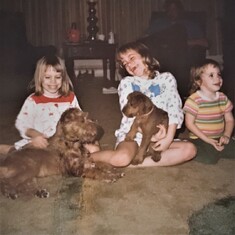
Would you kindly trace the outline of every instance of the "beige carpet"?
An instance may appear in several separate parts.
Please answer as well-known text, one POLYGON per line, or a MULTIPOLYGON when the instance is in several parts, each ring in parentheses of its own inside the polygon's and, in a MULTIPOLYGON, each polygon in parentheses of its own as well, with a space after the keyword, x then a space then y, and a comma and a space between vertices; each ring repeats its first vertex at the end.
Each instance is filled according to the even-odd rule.
MULTIPOLYGON (((195 211, 199 210, 209 203, 229 195, 235 195, 235 161, 221 160, 217 165, 211 166, 205 165, 192 161, 182 165, 171 167, 131 169, 126 169, 126 177, 111 185, 103 183, 86 180, 83 186, 83 208, 81 218, 78 225, 80 233, 86 235, 94 234, 128 235, 184 235, 189 234, 188 219, 195 211)), ((121 115, 119 110, 118 99, 117 95, 101 95, 101 82, 97 82, 96 86, 91 82, 82 80, 79 85, 78 93, 80 92, 82 106, 98 119, 105 129, 105 135, 101 142, 104 148, 110 148, 115 142, 114 131, 119 125, 121 115)))
MULTIPOLYGON (((124 178, 113 184, 88 180, 82 182, 77 179, 67 179, 55 177, 44 179, 45 183, 51 190, 51 198, 47 199, 27 198, 14 201, 7 199, 0 195, 0 235, 28 234, 43 235, 57 234, 62 235, 145 235, 185 235, 189 234, 188 220, 193 213, 203 208, 210 203, 222 198, 235 194, 235 161, 229 160, 222 160, 216 165, 205 165, 192 161, 185 164, 173 167, 126 169, 126 174, 124 178)), ((92 117, 98 120, 105 130, 105 134, 101 141, 102 148, 113 148, 115 142, 114 131, 118 128, 121 116, 119 108, 117 95, 105 95, 101 93, 103 82, 98 79, 82 79, 76 91, 84 111, 88 111, 92 117)), ((10 143, 19 138, 13 126, 16 115, 24 99, 14 99, 9 102, 1 102, 0 131, 0 143, 10 143)), ((214 214, 210 216, 218 216, 214 214)))

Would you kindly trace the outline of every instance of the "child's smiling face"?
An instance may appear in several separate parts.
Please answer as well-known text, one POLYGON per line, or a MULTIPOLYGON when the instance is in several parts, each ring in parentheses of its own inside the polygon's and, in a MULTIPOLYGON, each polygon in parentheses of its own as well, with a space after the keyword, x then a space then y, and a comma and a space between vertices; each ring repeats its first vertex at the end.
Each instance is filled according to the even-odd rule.
POLYGON ((119 55, 123 67, 125 67, 125 68, 130 75, 135 76, 146 78, 148 78, 149 72, 147 65, 143 62, 143 59, 140 54, 135 51, 136 50, 129 49, 124 53, 119 55))
POLYGON ((198 82, 201 90, 206 90, 210 92, 214 92, 219 91, 222 86, 223 82, 221 75, 220 69, 219 68, 214 66, 215 65, 208 64, 203 71, 200 78, 202 79, 199 81, 198 82))
POLYGON ((51 97, 54 96, 58 96, 59 94, 59 89, 61 88, 62 84, 62 77, 61 72, 57 72, 53 66, 48 66, 45 72, 44 76, 42 80, 42 84, 44 95, 51 97))

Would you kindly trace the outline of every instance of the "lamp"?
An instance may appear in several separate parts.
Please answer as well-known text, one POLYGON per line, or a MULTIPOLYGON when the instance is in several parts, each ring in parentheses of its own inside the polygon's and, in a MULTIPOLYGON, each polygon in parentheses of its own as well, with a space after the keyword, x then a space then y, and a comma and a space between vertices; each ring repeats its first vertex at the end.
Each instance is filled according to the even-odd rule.
POLYGON ((98 22, 98 18, 96 16, 96 11, 95 6, 97 2, 93 0, 88 0, 87 2, 88 6, 88 10, 89 16, 87 17, 87 21, 89 25, 88 24, 87 30, 89 34, 87 40, 90 41, 95 41, 96 39, 96 35, 99 29, 96 24, 98 22))

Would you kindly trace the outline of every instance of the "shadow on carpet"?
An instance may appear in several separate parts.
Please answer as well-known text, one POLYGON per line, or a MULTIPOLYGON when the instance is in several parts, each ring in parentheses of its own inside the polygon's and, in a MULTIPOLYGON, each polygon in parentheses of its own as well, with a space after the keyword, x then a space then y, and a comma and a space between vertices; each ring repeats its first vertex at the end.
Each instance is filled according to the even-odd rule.
POLYGON ((194 213, 193 214, 189 219, 189 228, 190 230, 189 235, 234 235, 235 233, 235 196, 228 196, 230 197, 223 198, 207 205, 205 207, 198 211, 194 213))

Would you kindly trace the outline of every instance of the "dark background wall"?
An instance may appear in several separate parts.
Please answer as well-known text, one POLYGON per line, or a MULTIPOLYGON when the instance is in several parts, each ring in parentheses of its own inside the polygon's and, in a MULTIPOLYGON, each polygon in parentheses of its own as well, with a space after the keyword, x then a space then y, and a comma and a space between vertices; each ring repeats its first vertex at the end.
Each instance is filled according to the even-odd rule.
MULTIPOLYGON (((88 9, 87 0, 0 0, 0 10, 4 10, 19 11, 24 13, 28 40, 35 46, 41 46, 50 44, 55 45, 59 50, 66 36, 66 32, 72 22, 77 22, 81 31, 82 38, 87 38, 87 25, 88 9)), ((162 10, 164 0, 97 0, 96 10, 97 12, 99 32, 107 36, 110 31, 114 31, 116 41, 120 44, 137 39, 141 36, 148 25, 152 11, 162 10)), ((182 0, 186 10, 203 11, 207 12, 207 36, 210 43, 210 47, 208 53, 212 55, 221 54, 222 49, 221 38, 221 17, 223 17, 223 4, 227 0, 182 0)))
MULTIPOLYGON (((234 74, 235 62, 235 23, 234 19, 235 7, 235 1, 231 0, 227 0, 225 3, 224 8, 224 15, 222 23, 222 36, 223 34, 222 40, 223 50, 224 72, 224 89, 225 91, 233 102, 234 105, 235 103, 235 78, 234 74)), ((235 110, 233 110, 234 116, 235 114, 235 110)))

